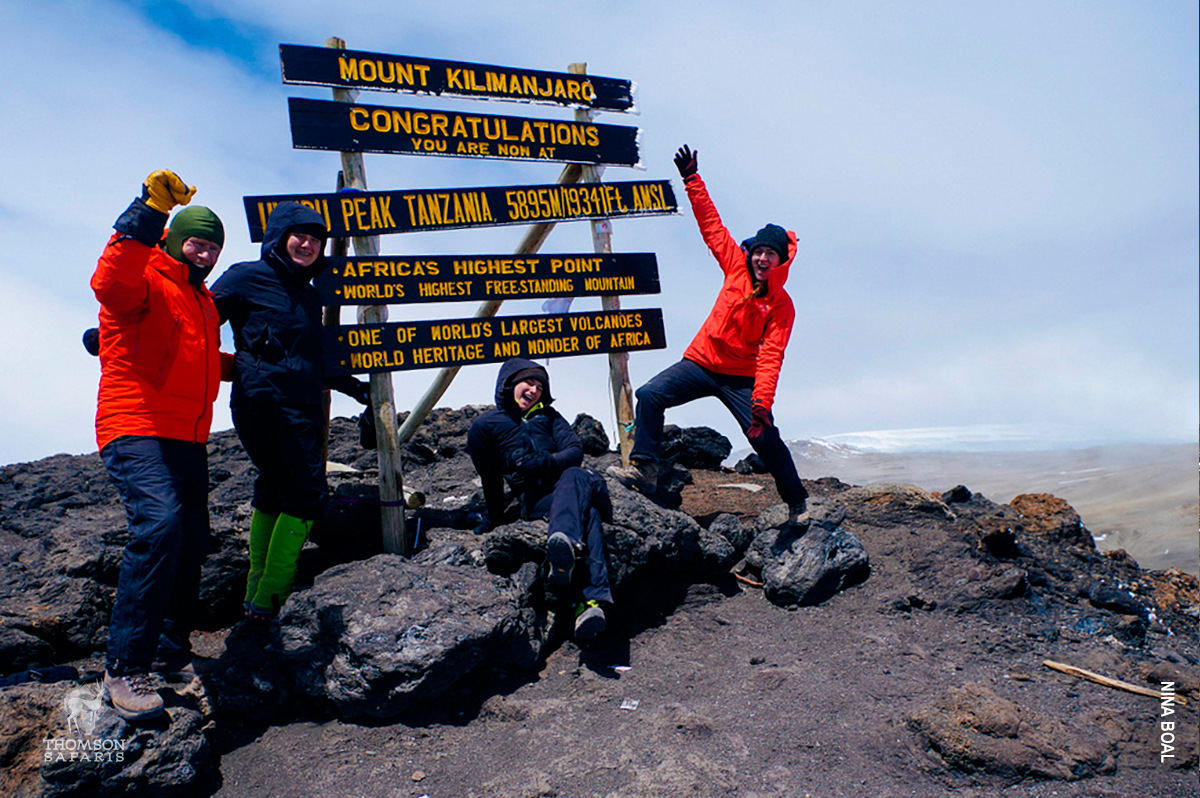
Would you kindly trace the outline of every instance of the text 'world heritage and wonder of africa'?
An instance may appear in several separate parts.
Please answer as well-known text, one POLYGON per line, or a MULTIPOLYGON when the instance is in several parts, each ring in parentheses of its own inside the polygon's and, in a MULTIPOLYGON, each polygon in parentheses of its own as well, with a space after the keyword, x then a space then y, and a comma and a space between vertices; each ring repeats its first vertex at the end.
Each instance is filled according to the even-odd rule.
POLYGON ((406 370, 499 362, 513 357, 544 358, 666 348, 661 309, 558 314, 358 325, 324 328, 325 371, 328 375, 406 370))

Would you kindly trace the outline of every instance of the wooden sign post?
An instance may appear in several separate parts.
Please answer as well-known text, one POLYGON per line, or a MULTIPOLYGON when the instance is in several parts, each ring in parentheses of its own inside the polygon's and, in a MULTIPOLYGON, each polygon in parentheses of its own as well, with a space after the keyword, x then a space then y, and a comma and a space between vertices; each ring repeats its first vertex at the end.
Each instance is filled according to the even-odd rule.
MULTIPOLYGON (((634 418, 633 395, 628 373, 628 354, 624 351, 609 352, 610 385, 612 392, 616 419, 618 447, 623 465, 629 465, 633 443, 632 428, 634 418)), ((591 222, 594 252, 606 254, 612 253, 611 238, 612 223, 608 218, 591 222)), ((599 171, 595 165, 583 165, 583 183, 600 183, 599 171)), ((621 307, 620 298, 616 294, 602 296, 602 308, 607 311, 619 311, 621 307)), ((586 75, 586 63, 573 63, 567 68, 571 74, 586 75)), ((575 112, 577 122, 590 121, 593 111, 578 108, 575 112)))
MULTIPOLYGON (((397 416, 390 373, 372 373, 370 380, 370 396, 376 424, 380 501, 384 551, 408 557, 410 553, 405 528, 402 463, 396 423, 397 416)), ((367 187, 362 155, 355 152, 341 152, 342 170, 345 187, 365 191, 367 187)), ((387 305, 360 306, 357 318, 360 324, 374 324, 386 322, 388 318, 387 305)), ((373 256, 379 253, 378 236, 360 236, 352 238, 355 254, 361 256, 373 256)), ((333 88, 334 100, 348 104, 355 99, 349 89, 333 88)), ((327 40, 326 47, 344 51, 346 42, 335 37, 327 40)))
POLYGON ((252 241, 261 241, 268 216, 279 202, 292 199, 321 213, 337 251, 335 263, 314 283, 326 305, 325 362, 327 374, 369 373, 378 440, 379 480, 385 551, 408 555, 399 446, 413 434, 463 364, 498 362, 516 356, 536 358, 608 353, 622 463, 629 463, 633 409, 626 352, 666 346, 661 309, 622 311, 618 295, 658 293, 657 265, 652 253, 612 254, 610 221, 616 217, 672 214, 678 211, 670 181, 599 181, 603 165, 642 166, 639 128, 594 123, 598 111, 637 112, 633 82, 588 75, 585 63, 573 64, 563 73, 346 50, 343 40, 331 37, 324 48, 280 45, 280 63, 284 82, 333 87, 333 102, 291 97, 289 111, 294 148, 339 151, 343 176, 337 193, 243 197, 252 241), (369 192, 361 152, 559 162, 567 163, 556 184, 369 192), (383 256, 378 253, 380 234, 529 224, 515 255, 383 256), (573 122, 358 103, 358 89, 543 104, 576 109, 573 122), (504 298, 597 296, 601 296, 603 311, 494 318, 504 298), (388 323, 387 304, 458 301, 484 299, 473 318, 425 322, 388 323), (442 366, 433 384, 398 431, 390 371, 442 366), (536 255, 557 221, 591 220, 594 255, 536 255), (341 326, 339 309, 342 304, 359 305, 358 325, 341 326), (347 257, 345 239, 353 239, 355 257, 347 257))

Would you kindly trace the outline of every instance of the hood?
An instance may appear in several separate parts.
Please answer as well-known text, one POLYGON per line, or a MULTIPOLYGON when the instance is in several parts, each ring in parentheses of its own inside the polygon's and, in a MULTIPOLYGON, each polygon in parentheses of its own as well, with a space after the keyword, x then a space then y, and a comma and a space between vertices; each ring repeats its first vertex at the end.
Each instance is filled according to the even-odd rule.
POLYGON ((513 358, 504 362, 501 367, 497 378, 494 397, 496 406, 507 412, 513 412, 517 409, 512 396, 512 390, 517 381, 513 378, 525 370, 533 370, 539 372, 545 386, 544 396, 540 400, 543 405, 549 406, 554 400, 551 394, 549 376, 545 368, 534 362, 523 358, 513 358))
POLYGON ((261 248, 261 256, 263 260, 284 271, 288 275, 307 282, 326 268, 329 264, 329 260, 323 252, 312 265, 302 268, 295 264, 287 254, 283 245, 288 231, 294 228, 314 225, 326 229, 324 218, 316 211, 295 201, 285 201, 275 207, 268 219, 261 248))

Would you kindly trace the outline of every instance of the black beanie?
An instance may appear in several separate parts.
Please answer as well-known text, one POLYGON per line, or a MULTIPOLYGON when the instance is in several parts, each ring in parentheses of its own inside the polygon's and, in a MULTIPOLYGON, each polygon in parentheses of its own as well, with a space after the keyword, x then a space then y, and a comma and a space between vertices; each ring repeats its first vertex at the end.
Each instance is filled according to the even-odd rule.
POLYGON ((744 241, 742 245, 748 255, 752 253, 755 248, 761 246, 767 246, 774 250, 779 256, 780 263, 784 263, 788 259, 789 239, 787 232, 780 226, 773 224, 767 224, 756 233, 754 237, 744 241))

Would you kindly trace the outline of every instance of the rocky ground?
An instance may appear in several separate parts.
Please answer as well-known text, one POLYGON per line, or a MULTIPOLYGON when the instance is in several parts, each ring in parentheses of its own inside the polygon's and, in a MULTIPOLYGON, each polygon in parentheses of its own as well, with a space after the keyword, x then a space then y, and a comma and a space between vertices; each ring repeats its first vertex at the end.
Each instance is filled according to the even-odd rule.
MULTIPOLYGON (((162 722, 135 730, 102 711, 88 734, 68 729, 63 703, 80 682, 28 683, 0 689, 0 793, 17 795, 424 796, 1090 796, 1196 796, 1197 792, 1197 582, 1179 571, 1147 572, 1122 552, 1099 553, 1075 511, 1052 495, 1026 494, 1003 506, 952 485, 852 487, 832 477, 809 481, 818 521, 803 539, 789 535, 769 477, 715 470, 729 443, 698 429, 675 433, 675 490, 656 497, 669 511, 611 482, 615 519, 605 528, 618 600, 608 634, 585 648, 566 639, 562 598, 545 590, 537 568, 545 524, 516 522, 479 538, 469 533, 469 513, 478 504, 462 438, 478 408, 437 412, 406 451, 406 486, 424 491, 427 504, 412 517, 420 551, 411 561, 379 553, 372 453, 360 450, 352 423, 336 420, 330 458, 361 470, 333 474, 336 501, 303 556, 302 587, 266 634, 236 623, 252 471, 232 434, 219 434, 210 445, 214 550, 204 574, 203 629, 194 636, 204 682, 163 682, 171 711, 162 722), (120 740, 123 761, 46 760, 47 741, 120 740), (1050 659, 1155 691, 1172 681, 1183 706, 1075 678, 1042 665, 1050 659), (1174 757, 1161 759, 1167 733, 1174 757)), ((119 504, 95 455, 55 458, 0 468, 0 675, 57 664, 97 673, 125 527, 119 504)), ((597 469, 616 459, 581 420, 597 469)))

